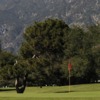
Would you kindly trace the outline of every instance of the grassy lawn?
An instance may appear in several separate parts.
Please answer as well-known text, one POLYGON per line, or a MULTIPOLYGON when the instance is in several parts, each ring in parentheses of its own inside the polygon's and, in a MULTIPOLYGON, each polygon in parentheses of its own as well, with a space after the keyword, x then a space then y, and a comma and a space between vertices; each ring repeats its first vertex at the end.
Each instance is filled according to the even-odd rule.
POLYGON ((59 86, 49 87, 45 87, 41 88, 37 87, 27 87, 25 93, 23 94, 17 94, 15 90, 13 89, 6 89, 4 92, 1 88, 0 91, 0 100, 100 100, 100 84, 88 84, 84 85, 75 85, 71 86, 71 92, 68 92, 68 86, 63 86, 57 87, 59 86))

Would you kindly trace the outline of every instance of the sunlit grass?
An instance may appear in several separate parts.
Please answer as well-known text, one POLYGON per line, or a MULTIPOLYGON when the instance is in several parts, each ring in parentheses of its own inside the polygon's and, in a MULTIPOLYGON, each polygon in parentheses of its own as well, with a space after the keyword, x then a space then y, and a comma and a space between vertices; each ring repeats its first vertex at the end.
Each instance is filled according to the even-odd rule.
POLYGON ((56 86, 48 87, 50 86, 41 88, 39 87, 27 87, 24 94, 17 94, 15 90, 12 89, 12 91, 10 87, 10 89, 7 89, 11 91, 0 91, 0 100, 67 100, 65 99, 70 100, 100 100, 100 84, 87 84, 85 85, 75 85, 71 86, 71 92, 68 91, 68 86, 56 86))

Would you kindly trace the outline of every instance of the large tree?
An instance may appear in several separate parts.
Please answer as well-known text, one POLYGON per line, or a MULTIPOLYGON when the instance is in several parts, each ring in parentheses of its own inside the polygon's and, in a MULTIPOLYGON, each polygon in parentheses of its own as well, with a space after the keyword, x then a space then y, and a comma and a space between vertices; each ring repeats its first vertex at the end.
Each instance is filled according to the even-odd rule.
POLYGON ((38 84, 42 85, 45 84, 52 84, 56 82, 58 81, 54 79, 58 78, 56 77, 58 72, 56 72, 57 70, 54 70, 57 68, 58 70, 57 66, 59 67, 59 62, 61 63, 63 59, 64 55, 64 45, 65 43, 64 38, 65 34, 69 31, 69 28, 67 24, 61 20, 55 19, 48 19, 42 22, 35 22, 34 25, 32 25, 27 28, 26 29, 23 35, 24 35, 24 42, 22 44, 20 51, 21 56, 25 59, 28 60, 29 64, 30 64, 34 74, 34 79, 36 79, 38 84))
POLYGON ((26 61, 22 59, 19 59, 19 57, 17 57, 10 53, 5 51, 1 51, 0 54, 0 86, 14 86, 14 82, 15 80, 15 84, 17 93, 23 93, 25 89, 26 85, 26 81, 28 69, 27 68, 28 65, 26 61), (16 60, 17 59, 19 60, 16 60))
POLYGON ((28 62, 26 62, 28 61, 18 57, 16 61, 13 66, 12 71, 13 69, 13 75, 15 79, 15 85, 17 93, 23 93, 26 87, 26 83, 28 74, 30 70, 30 66, 28 62))
POLYGON ((93 25, 88 27, 89 32, 91 33, 93 37, 92 37, 94 44, 92 48, 93 55, 95 63, 95 66, 98 78, 100 79, 100 24, 96 24, 98 25, 93 25))
POLYGON ((97 76, 96 73, 95 63, 92 51, 93 44, 94 46, 93 38, 92 34, 90 32, 83 29, 79 27, 76 27, 76 26, 72 28, 71 29, 67 35, 65 37, 66 44, 65 45, 65 50, 66 60, 67 62, 70 58, 73 67, 72 70, 71 76, 73 79, 72 78, 73 82, 72 82, 73 84, 78 83, 86 83, 93 82, 95 81, 97 76))

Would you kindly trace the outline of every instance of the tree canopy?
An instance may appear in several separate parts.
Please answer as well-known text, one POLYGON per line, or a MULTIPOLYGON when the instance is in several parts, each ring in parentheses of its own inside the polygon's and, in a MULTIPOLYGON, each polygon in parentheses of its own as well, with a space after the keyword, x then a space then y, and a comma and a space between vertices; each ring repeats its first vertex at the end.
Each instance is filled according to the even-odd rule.
POLYGON ((20 78, 24 80, 24 86, 26 86, 26 80, 28 81, 28 85, 37 85, 42 87, 44 85, 54 85, 52 84, 60 85, 64 85, 68 84, 68 61, 70 60, 72 65, 71 76, 71 80, 72 78, 71 84, 87 83, 94 82, 98 80, 100 76, 100 39, 99 41, 100 33, 100 25, 92 26, 88 27, 85 29, 81 28, 77 26, 73 27, 69 27, 64 21, 57 19, 48 19, 41 22, 36 22, 32 25, 27 27, 24 32, 23 35, 24 39, 19 51, 19 55, 16 56, 10 53, 4 51, 0 49, 0 81, 0 85, 4 85, 7 84, 8 80, 13 80, 17 77, 17 82, 19 82, 20 78))
POLYGON ((55 68, 54 67, 59 65, 57 63, 61 62, 63 60, 64 54, 64 45, 65 43, 64 38, 65 34, 69 31, 69 28, 67 24, 64 24, 66 23, 62 21, 57 19, 53 20, 54 19, 49 19, 43 22, 37 22, 32 26, 29 27, 25 30, 24 35, 25 40, 21 47, 20 51, 21 51, 20 53, 22 57, 26 59, 26 58, 31 60, 29 60, 29 63, 33 63, 33 67, 36 67, 36 69, 35 71, 41 75, 39 76, 43 78, 41 79, 47 78, 48 80, 48 77, 52 77, 50 81, 52 82, 54 77, 54 75, 55 71, 54 73, 55 68), (32 60, 33 58, 33 62, 32 60))

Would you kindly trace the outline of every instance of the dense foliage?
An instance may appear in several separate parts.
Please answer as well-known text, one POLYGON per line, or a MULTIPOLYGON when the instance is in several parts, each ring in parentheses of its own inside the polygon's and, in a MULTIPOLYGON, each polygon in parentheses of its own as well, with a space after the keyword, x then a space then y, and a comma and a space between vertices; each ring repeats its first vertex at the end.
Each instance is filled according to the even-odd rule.
POLYGON ((14 68, 13 67, 14 61, 16 57, 14 56, 10 53, 3 51, 1 51, 0 54, 0 86, 7 86, 9 84, 11 87, 14 83, 14 80, 13 82, 14 76, 13 77, 14 69, 13 71, 14 68))
POLYGON ((28 85, 40 85, 38 86, 47 85, 64 85, 68 84, 68 62, 70 58, 70 60, 72 65, 71 76, 71 84, 89 83, 93 82, 97 82, 100 76, 100 39, 99 41, 100 33, 100 25, 96 25, 88 27, 85 29, 76 26, 70 28, 66 23, 61 20, 55 19, 48 19, 42 22, 36 22, 32 25, 26 28, 26 29, 23 35, 24 35, 24 40, 21 46, 18 57, 16 57, 10 53, 5 52, 1 50, 0 51, 0 85, 4 85, 8 83, 9 85, 9 80, 14 80, 14 78, 19 77, 23 78, 22 77, 26 75, 28 75, 27 79, 28 85))

